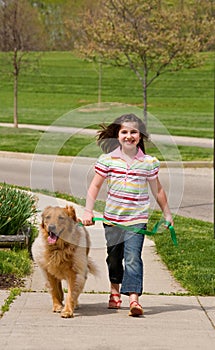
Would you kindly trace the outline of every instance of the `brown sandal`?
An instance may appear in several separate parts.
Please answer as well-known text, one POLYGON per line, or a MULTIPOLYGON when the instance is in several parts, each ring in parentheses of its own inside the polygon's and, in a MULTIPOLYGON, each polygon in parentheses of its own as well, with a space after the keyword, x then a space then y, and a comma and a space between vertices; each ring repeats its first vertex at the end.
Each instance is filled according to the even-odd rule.
POLYGON ((142 306, 136 301, 132 301, 130 304, 130 309, 129 316, 138 317, 138 316, 142 316, 144 312, 142 306))
POLYGON ((109 304, 108 305, 108 309, 119 309, 121 306, 122 300, 120 298, 120 294, 110 294, 109 304), (115 299, 117 296, 118 300, 115 299))

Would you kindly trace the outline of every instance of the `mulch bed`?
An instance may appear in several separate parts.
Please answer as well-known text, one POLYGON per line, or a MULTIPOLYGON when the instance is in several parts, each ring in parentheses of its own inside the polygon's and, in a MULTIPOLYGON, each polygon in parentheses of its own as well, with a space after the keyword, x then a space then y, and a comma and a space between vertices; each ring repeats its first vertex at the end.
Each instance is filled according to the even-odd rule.
POLYGON ((11 274, 0 274, 0 289, 8 289, 18 287, 22 287, 24 286, 24 282, 21 278, 17 278, 15 275, 11 274))

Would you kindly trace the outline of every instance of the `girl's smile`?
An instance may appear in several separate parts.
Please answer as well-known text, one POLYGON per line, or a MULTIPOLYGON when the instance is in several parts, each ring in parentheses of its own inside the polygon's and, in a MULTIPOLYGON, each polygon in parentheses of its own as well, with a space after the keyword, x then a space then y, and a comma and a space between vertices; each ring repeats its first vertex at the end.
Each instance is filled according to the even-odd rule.
POLYGON ((138 129, 137 128, 137 124, 134 122, 125 122, 121 127, 118 134, 118 140, 122 148, 122 150, 124 150, 128 147, 133 149, 137 149, 136 148, 140 140, 140 133, 138 129))

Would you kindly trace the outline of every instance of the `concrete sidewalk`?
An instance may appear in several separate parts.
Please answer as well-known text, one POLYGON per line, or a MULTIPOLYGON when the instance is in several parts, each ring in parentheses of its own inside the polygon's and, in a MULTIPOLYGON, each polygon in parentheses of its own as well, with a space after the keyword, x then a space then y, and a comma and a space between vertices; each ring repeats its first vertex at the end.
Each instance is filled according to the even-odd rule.
MULTIPOLYGON (((92 243, 91 256, 99 267, 100 273, 99 277, 89 276, 84 290, 79 299, 80 307, 75 313, 75 317, 71 319, 62 319, 59 314, 51 313, 51 298, 44 288, 44 281, 36 265, 32 276, 26 281, 26 289, 12 304, 9 311, 4 314, 0 321, 0 348, 6 350, 59 350, 94 350, 99 349, 104 350, 139 349, 150 350, 154 349, 161 350, 203 350, 212 350, 215 346, 215 297, 196 297, 186 295, 186 291, 176 282, 160 259, 151 240, 146 239, 143 254, 145 270, 144 283, 144 295, 139 299, 145 310, 144 316, 139 318, 128 317, 129 306, 127 296, 122 296, 122 308, 116 311, 107 309, 109 287, 106 263, 106 251, 103 230, 100 222, 89 228, 92 243), (181 292, 183 295, 173 295, 181 292)), ((41 211, 48 205, 58 205, 63 206, 70 203, 64 200, 43 195, 38 195, 38 206, 41 211)), ((76 208, 77 216, 82 217, 83 207, 71 203, 76 208)), ((2 303, 8 292, 0 290, 0 302, 2 303)))

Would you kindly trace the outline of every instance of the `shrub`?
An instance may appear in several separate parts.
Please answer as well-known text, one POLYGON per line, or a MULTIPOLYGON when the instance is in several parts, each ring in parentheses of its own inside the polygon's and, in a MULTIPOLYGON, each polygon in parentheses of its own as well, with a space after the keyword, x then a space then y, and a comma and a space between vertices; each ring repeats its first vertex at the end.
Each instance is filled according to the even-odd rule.
POLYGON ((0 235, 15 235, 21 233, 31 235, 31 231, 35 236, 35 230, 31 228, 35 222, 35 216, 37 212, 36 203, 36 197, 28 192, 10 186, 4 183, 0 188, 0 235))

